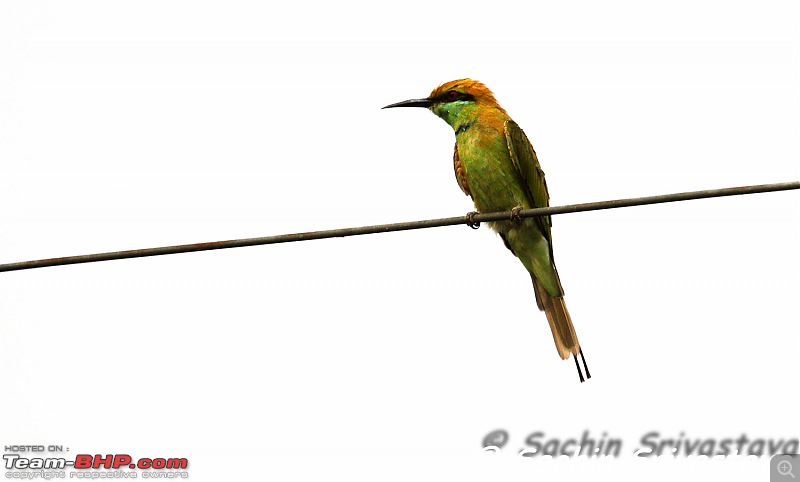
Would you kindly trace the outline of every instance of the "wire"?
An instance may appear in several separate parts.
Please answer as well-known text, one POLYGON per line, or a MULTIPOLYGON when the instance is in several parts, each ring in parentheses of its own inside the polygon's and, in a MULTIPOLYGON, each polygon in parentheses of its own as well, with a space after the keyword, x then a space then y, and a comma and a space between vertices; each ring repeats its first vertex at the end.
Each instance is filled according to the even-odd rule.
POLYGON ((155 256, 223 249, 350 236, 429 228, 465 224, 476 227, 482 222, 505 221, 523 218, 609 209, 699 199, 800 189, 800 182, 791 182, 698 191, 560 206, 489 213, 470 213, 465 216, 357 227, 271 236, 141 249, 54 258, 4 264, 0 265, 0 272, 22 270, 64 265, 123 259, 155 256))

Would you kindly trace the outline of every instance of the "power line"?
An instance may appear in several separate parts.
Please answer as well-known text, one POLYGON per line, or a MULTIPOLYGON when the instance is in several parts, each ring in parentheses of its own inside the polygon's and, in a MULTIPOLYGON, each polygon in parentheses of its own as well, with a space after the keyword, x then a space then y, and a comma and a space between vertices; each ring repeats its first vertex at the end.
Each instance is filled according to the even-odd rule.
POLYGON ((492 213, 470 213, 465 216, 357 227, 262 237, 160 247, 54 258, 4 264, 0 265, 0 272, 112 260, 155 256, 291 242, 420 229, 465 224, 475 227, 481 222, 501 221, 522 218, 609 209, 689 200, 800 189, 800 181, 794 182, 717 189, 578 204, 492 213))

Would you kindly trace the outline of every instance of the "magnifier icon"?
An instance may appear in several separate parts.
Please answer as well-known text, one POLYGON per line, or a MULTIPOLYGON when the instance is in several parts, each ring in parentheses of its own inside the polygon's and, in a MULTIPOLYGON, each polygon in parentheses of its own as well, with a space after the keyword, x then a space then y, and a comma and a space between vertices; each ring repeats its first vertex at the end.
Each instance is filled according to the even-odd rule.
POLYGON ((777 466, 777 470, 779 474, 783 476, 790 475, 794 479, 795 477, 792 472, 793 468, 792 463, 786 460, 783 460, 778 462, 777 466))

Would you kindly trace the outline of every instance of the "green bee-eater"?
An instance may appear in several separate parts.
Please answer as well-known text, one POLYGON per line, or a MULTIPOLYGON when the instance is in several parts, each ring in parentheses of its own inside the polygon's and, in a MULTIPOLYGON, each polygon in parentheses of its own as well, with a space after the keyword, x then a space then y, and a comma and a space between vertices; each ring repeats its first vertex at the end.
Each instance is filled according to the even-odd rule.
MULTIPOLYGON (((544 175, 534 150, 525 134, 497 102, 492 92, 482 83, 467 78, 445 83, 434 89, 427 98, 409 100, 389 105, 383 108, 404 107, 425 107, 449 124, 455 131, 456 141, 453 161, 456 179, 462 191, 473 199, 476 209, 481 212, 509 211, 549 206, 549 196, 544 175)), ((582 383, 584 379, 577 358, 580 353, 587 378, 591 377, 563 297, 564 293, 554 262, 551 235, 551 220, 549 216, 490 223, 490 227, 498 233, 506 246, 522 263, 531 275, 538 308, 546 313, 558 353, 565 360, 572 354, 582 383)))

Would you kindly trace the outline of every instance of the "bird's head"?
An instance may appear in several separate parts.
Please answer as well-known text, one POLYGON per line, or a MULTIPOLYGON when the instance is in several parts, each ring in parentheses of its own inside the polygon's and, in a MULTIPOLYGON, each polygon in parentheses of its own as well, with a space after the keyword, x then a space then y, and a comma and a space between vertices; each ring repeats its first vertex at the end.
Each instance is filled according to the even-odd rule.
POLYGON ((491 91, 483 83, 469 79, 460 79, 444 83, 434 89, 428 97, 423 99, 413 99, 388 105, 383 108, 406 107, 425 107, 444 120, 457 131, 462 127, 475 121, 479 113, 483 110, 493 110, 498 111, 505 115, 505 111, 500 107, 491 91))

